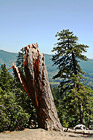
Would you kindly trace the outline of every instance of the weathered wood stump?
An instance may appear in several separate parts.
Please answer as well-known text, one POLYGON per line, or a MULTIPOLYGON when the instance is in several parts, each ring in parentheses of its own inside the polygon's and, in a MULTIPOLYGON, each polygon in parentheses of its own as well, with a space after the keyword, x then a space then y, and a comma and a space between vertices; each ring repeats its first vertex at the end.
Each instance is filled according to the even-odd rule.
POLYGON ((19 67, 18 69, 14 63, 12 67, 16 76, 17 76, 21 84, 23 85, 24 89, 28 95, 32 100, 33 103, 36 110, 38 121, 38 126, 47 130, 59 130, 57 131, 63 130, 63 128, 59 120, 56 109, 54 102, 54 100, 51 91, 49 83, 48 76, 45 64, 44 58, 44 54, 40 53, 39 52, 38 48, 38 44, 33 44, 29 45, 24 48, 25 50, 24 65, 25 75, 24 75, 20 72, 19 67))

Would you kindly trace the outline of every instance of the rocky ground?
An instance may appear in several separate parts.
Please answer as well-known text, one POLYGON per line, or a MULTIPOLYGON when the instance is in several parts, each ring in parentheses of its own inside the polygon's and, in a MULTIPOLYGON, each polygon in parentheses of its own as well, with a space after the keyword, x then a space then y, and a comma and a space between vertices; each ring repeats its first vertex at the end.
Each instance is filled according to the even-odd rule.
POLYGON ((73 133, 69 132, 60 133, 58 132, 52 131, 48 131, 41 129, 26 129, 22 131, 15 131, 11 132, 7 131, 2 133, 0 133, 0 140, 93 140, 93 136, 90 136, 92 137, 86 135, 73 133))

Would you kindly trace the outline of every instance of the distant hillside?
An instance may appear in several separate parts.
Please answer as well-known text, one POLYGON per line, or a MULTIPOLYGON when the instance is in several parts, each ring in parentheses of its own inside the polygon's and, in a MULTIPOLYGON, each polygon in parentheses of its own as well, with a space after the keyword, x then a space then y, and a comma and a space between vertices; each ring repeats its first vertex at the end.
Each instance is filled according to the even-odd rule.
POLYGON ((87 73, 93 73, 93 59, 88 59, 88 61, 81 61, 80 63, 81 67, 83 70, 84 71, 87 73))
MULTIPOLYGON (((81 67, 84 72, 86 72, 87 81, 88 83, 86 84, 91 85, 93 85, 93 59, 88 59, 88 61, 81 61, 80 64, 81 67)), ((4 64, 5 63, 7 67, 8 68, 12 66, 12 63, 16 61, 17 57, 17 53, 12 53, 1 50, 0 51, 0 65, 4 64)), ((48 71, 49 79, 50 82, 54 82, 55 81, 51 78, 55 75, 56 72, 57 74, 57 70, 58 71, 56 66, 53 66, 53 62, 51 61, 52 55, 45 54, 45 60, 46 66, 48 71)), ((59 80, 56 80, 57 83, 59 80)))
POLYGON ((1 50, 0 51, 0 65, 5 64, 6 64, 7 68, 11 67, 13 62, 15 62, 17 58, 17 53, 12 53, 1 50))
MULTIPOLYGON (((45 63, 47 68, 49 79, 49 81, 53 82, 54 80, 52 79, 55 74, 56 74, 58 70, 57 71, 57 66, 53 66, 53 61, 50 59, 52 59, 52 55, 44 54, 45 58, 45 63)), ((55 81, 58 82, 56 79, 55 81)))

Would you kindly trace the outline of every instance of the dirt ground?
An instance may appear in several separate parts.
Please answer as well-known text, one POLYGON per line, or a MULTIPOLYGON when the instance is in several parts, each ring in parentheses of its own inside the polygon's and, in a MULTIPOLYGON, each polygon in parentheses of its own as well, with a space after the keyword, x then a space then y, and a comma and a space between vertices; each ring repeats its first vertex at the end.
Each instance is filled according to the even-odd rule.
POLYGON ((22 131, 15 131, 11 132, 7 131, 2 133, 0 133, 0 140, 93 140, 93 137, 87 137, 86 135, 78 134, 71 133, 65 132, 61 133, 53 131, 48 131, 41 129, 26 129, 22 131))

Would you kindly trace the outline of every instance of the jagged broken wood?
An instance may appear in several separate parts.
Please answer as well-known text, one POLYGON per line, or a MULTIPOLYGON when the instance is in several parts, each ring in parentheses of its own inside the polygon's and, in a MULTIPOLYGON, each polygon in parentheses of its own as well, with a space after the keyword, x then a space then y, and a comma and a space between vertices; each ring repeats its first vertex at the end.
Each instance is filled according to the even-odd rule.
POLYGON ((32 100, 33 103, 36 110, 38 121, 38 126, 47 130, 62 130, 63 128, 59 120, 56 109, 54 102, 54 100, 51 91, 49 83, 48 78, 47 72, 44 59, 44 54, 40 53, 39 54, 38 45, 36 44, 32 44, 27 46, 23 49, 25 49, 24 66, 25 76, 20 72, 19 67, 18 69, 14 63, 12 67, 13 69, 15 74, 18 78, 21 84, 23 85, 24 89, 28 95, 32 100))

